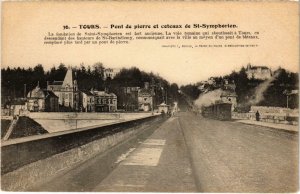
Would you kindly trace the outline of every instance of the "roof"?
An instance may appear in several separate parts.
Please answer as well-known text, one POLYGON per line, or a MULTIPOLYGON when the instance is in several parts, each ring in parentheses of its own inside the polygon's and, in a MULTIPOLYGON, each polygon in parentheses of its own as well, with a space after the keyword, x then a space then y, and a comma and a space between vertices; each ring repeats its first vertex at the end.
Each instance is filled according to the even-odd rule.
POLYGON ((27 98, 38 98, 43 99, 49 97, 53 97, 58 98, 52 91, 46 90, 41 89, 39 86, 35 86, 37 87, 32 90, 27 94, 27 98))
POLYGON ((26 101, 26 99, 15 99, 11 101, 10 104, 13 105, 25 105, 26 101))
POLYGON ((80 91, 88 96, 94 96, 93 92, 92 94, 91 91, 86 90, 82 90, 80 91))
POLYGON ((231 105, 233 103, 229 102, 225 102, 221 100, 216 100, 214 104, 218 104, 218 105, 222 104, 226 104, 231 105))
POLYGON ((151 91, 148 89, 143 89, 145 88, 141 89, 138 91, 138 95, 141 96, 151 96, 151 91))
POLYGON ((162 103, 159 105, 156 106, 165 107, 166 107, 170 106, 164 103, 162 103))
POLYGON ((45 95, 43 91, 39 86, 38 84, 36 87, 37 88, 35 88, 28 93, 27 96, 29 98, 45 98, 45 95))
POLYGON ((109 97, 118 97, 113 93, 108 93, 104 91, 92 91, 90 92, 96 96, 109 97))
POLYGON ((63 83, 63 81, 54 81, 51 83, 47 85, 62 85, 63 83))
POLYGON ((46 98, 49 97, 60 98, 54 94, 54 92, 47 90, 43 90, 43 91, 46 96, 46 98))
POLYGON ((223 92, 222 90, 221 97, 226 97, 230 96, 233 97, 237 97, 236 93, 232 91, 224 90, 223 92))
POLYGON ((69 87, 73 87, 73 75, 72 70, 73 69, 69 68, 65 76, 62 86, 65 87, 67 84, 69 87))
POLYGON ((265 69, 270 69, 266 66, 252 66, 248 69, 260 69, 258 68, 265 69))

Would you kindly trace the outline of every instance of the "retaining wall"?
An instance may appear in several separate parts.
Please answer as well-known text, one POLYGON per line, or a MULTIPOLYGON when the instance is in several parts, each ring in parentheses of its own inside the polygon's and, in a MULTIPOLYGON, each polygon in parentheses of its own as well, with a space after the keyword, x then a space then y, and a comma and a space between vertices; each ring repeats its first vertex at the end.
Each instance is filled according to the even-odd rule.
POLYGON ((103 125, 107 125, 113 123, 121 121, 125 121, 142 118, 147 117, 153 115, 149 112, 145 113, 140 112, 138 113, 85 113, 67 112, 63 113, 57 112, 30 112, 25 115, 33 119, 38 123, 46 130, 50 133, 54 133, 54 132, 70 130, 79 128, 95 126, 103 125))
MULTIPOLYGON (((291 116, 287 113, 260 113, 260 121, 265 122, 283 124, 294 125, 298 125, 299 116, 291 116)), ((254 120, 256 120, 256 116, 255 113, 251 112, 252 113, 242 113, 232 112, 232 118, 235 119, 254 120)))
POLYGON ((251 108, 250 112, 254 112, 258 111, 263 114, 267 114, 286 115, 295 116, 299 114, 299 109, 293 109, 280 107, 276 107, 260 106, 251 106, 251 108))

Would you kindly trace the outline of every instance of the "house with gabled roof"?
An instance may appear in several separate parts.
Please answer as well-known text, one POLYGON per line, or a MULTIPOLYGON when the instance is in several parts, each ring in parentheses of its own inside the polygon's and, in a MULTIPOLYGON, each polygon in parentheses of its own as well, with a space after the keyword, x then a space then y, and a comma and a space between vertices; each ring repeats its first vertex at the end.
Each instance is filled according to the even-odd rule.
POLYGON ((79 111, 80 102, 80 98, 77 81, 74 74, 73 73, 72 69, 69 67, 67 71, 66 75, 63 81, 54 81, 51 83, 47 82, 47 90, 54 92, 55 95, 59 97, 59 105, 69 110, 75 111, 79 111))

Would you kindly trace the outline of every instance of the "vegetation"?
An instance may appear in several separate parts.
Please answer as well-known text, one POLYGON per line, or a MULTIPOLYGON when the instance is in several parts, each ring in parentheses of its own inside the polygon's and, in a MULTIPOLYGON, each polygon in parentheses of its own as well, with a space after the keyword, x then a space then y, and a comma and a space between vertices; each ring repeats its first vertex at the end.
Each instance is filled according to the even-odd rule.
MULTIPOLYGON (((263 98, 256 105, 262 106, 266 106, 287 107, 287 99, 286 92, 289 92, 293 90, 298 90, 298 73, 289 72, 282 68, 280 68, 273 72, 273 75, 276 75, 273 80, 268 86, 266 90, 263 94, 263 98)), ((236 87, 235 92, 236 90, 237 97, 238 107, 242 109, 249 109, 249 106, 255 104, 249 104, 250 99, 256 96, 257 89, 262 82, 264 81, 255 79, 248 79, 247 77, 246 70, 243 66, 239 72, 233 71, 231 74, 220 77, 214 77, 215 82, 214 86, 210 85, 205 88, 209 91, 222 87, 222 83, 224 83, 226 78, 230 83, 235 83, 236 87)), ((200 83, 195 84, 191 84, 183 86, 179 89, 183 92, 191 98, 191 99, 195 100, 201 95, 201 91, 199 88, 200 83)), ((289 97, 289 108, 298 108, 298 95, 294 95, 289 97)))
MULTIPOLYGON (((119 99, 122 95, 122 87, 137 87, 144 88, 144 82, 149 82, 151 88, 155 94, 155 103, 157 104, 167 100, 170 103, 178 99, 178 87, 176 83, 171 84, 160 76, 152 73, 147 73, 135 67, 127 69, 125 68, 113 79, 104 80, 104 67, 102 63, 96 63, 92 66, 87 66, 82 64, 78 67, 72 67, 74 71, 73 71, 78 83, 79 90, 88 90, 92 89, 105 90, 116 93, 119 99)), ((46 88, 47 84, 47 81, 62 81, 64 78, 68 68, 63 64, 61 64, 57 67, 53 66, 49 71, 45 71, 43 65, 39 64, 32 68, 20 68, 20 67, 11 69, 10 67, 4 68, 1 71, 2 80, 1 78, 2 86, 2 104, 8 99, 24 97, 25 89, 26 86, 26 93, 34 88, 39 82, 40 88, 46 88)))

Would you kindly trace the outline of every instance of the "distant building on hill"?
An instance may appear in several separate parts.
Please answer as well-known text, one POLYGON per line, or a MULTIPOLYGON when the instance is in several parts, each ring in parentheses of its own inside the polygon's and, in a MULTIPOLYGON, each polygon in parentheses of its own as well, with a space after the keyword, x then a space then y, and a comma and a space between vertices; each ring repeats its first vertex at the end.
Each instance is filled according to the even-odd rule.
POLYGON ((264 66, 252 66, 249 64, 248 63, 246 71, 247 77, 248 79, 252 79, 252 78, 261 80, 265 80, 271 78, 272 74, 272 72, 268 67, 264 66))
POLYGON ((234 80, 230 82, 228 79, 224 79, 224 82, 222 86, 222 89, 226 90, 235 91, 236 87, 236 85, 234 81, 234 80))
POLYGON ((113 78, 122 70, 118 68, 107 68, 105 69, 104 70, 104 79, 106 80, 108 78, 114 79, 113 78))
POLYGON ((52 91, 56 94, 55 95, 59 97, 59 104, 62 108, 66 108, 66 109, 75 111, 79 111, 79 102, 80 98, 78 89, 77 80, 74 79, 74 76, 71 68, 68 68, 68 70, 65 77, 63 81, 54 81, 51 83, 47 82, 47 90, 52 91))

